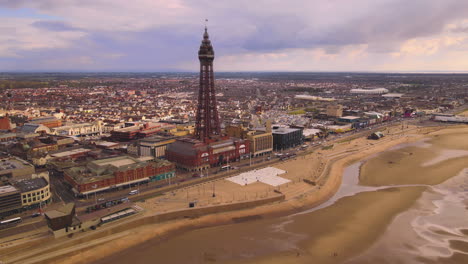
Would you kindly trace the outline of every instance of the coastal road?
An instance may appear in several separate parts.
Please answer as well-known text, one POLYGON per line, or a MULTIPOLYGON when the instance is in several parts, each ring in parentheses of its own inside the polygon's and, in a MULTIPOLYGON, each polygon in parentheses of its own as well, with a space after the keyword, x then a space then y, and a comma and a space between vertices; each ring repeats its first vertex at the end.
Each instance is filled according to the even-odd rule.
POLYGON ((45 219, 38 219, 38 221, 31 222, 27 223, 22 223, 14 227, 9 228, 1 230, 0 231, 0 238, 2 238, 14 235, 21 233, 28 232, 40 229, 42 227, 46 226, 47 224, 45 219))

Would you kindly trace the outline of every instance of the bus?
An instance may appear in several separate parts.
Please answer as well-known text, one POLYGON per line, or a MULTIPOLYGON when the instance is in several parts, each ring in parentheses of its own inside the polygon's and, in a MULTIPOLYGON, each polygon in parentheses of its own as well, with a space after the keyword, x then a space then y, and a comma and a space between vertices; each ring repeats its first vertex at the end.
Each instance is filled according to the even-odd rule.
POLYGON ((0 229, 2 229, 12 227, 17 225, 17 224, 22 222, 22 221, 21 217, 18 217, 14 218, 6 220, 0 222, 0 229))

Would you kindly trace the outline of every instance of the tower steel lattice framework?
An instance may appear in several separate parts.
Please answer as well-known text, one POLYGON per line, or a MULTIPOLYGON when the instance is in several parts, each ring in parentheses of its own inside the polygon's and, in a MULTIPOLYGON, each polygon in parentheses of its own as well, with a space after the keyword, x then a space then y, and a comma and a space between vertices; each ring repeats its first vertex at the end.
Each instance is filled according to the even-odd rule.
POLYGON ((207 27, 205 27, 205 31, 203 35, 203 39, 199 50, 198 55, 200 62, 200 71, 198 105, 196 119, 195 137, 200 140, 205 141, 213 136, 220 135, 221 131, 217 107, 217 103, 215 93, 213 67, 214 55, 214 51, 207 31, 207 27))

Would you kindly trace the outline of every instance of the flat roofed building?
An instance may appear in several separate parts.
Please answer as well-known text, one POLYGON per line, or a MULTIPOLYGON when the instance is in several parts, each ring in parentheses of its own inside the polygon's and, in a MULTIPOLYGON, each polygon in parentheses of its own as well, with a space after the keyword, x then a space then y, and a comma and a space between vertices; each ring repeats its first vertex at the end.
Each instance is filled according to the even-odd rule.
POLYGON ((13 186, 11 185, 8 185, 4 186, 0 186, 0 214, 13 210, 20 208, 21 208, 22 204, 21 203, 21 195, 19 190, 13 186))
POLYGON ((387 98, 400 98, 405 94, 399 93, 390 93, 382 95, 382 97, 387 98))
POLYGON ((54 210, 52 210, 45 212, 45 217, 49 228, 53 231, 55 231, 66 228, 72 225, 73 221, 73 217, 75 216, 75 204, 73 203, 69 203, 64 206, 54 210))
POLYGON ((359 88, 357 89, 352 89, 351 88, 350 93, 357 94, 383 94, 388 93, 388 89, 384 88, 379 88, 365 89, 359 88))
POLYGON ((14 157, 8 157, 10 158, 0 159, 0 180, 3 176, 4 177, 8 179, 25 179, 30 178, 31 174, 35 173, 35 169, 33 165, 24 160, 14 157))
POLYGON ((76 149, 71 149, 63 151, 58 151, 48 154, 52 157, 50 158, 55 158, 60 160, 69 159, 74 159, 85 156, 90 152, 92 151, 91 149, 81 148, 74 148, 76 149))
POLYGON ((181 138, 168 146, 166 153, 167 159, 176 163, 177 167, 189 171, 198 171, 230 162, 238 161, 245 158, 248 158, 250 151, 250 141, 247 140, 225 137, 206 143, 194 138, 181 138))
POLYGON ((359 122, 360 117, 354 116, 346 116, 338 118, 338 122, 348 123, 352 123, 359 122))
POLYGON ((302 129, 297 128, 281 127, 276 127, 278 128, 274 128, 272 132, 273 136, 273 148, 276 150, 282 150, 291 148, 297 146, 302 145, 303 141, 303 136, 302 129))
POLYGON ((327 116, 336 117, 341 117, 343 114, 343 107, 342 105, 334 104, 330 104, 332 105, 327 105, 326 112, 327 116))
POLYGON ((165 158, 167 146, 175 142, 177 138, 173 137, 168 137, 155 136, 143 139, 142 139, 128 146, 128 153, 137 156, 151 156, 157 158, 165 158))
POLYGON ((259 156, 267 154, 272 152, 273 150, 273 136, 271 132, 269 132, 255 131, 255 132, 248 135, 247 134, 247 138, 250 142, 251 154, 253 156, 259 156))
POLYGON ((468 124, 468 117, 460 116, 449 116, 435 115, 431 118, 435 121, 444 122, 459 123, 463 123, 468 124))
POLYGON ((25 207, 36 205, 43 202, 48 203, 51 197, 51 193, 49 183, 46 179, 41 177, 41 178, 28 179, 19 181, 14 183, 14 186, 21 190, 21 196, 22 206, 25 207))
POLYGON ((64 170, 64 178, 72 187, 76 195, 86 195, 92 193, 115 188, 122 186, 140 182, 156 181, 171 178, 175 176, 175 167, 171 162, 164 160, 144 161, 128 156, 120 156, 111 158, 96 160, 89 162, 84 166, 75 167, 69 168, 64 170))
POLYGON ((51 116, 47 116, 49 117, 43 117, 35 118, 30 121, 30 123, 39 124, 41 124, 49 128, 52 128, 61 126, 62 124, 61 120, 57 119, 58 118, 51 116))
POLYGON ((257 128, 250 130, 242 125, 230 125, 225 128, 226 134, 231 137, 237 138, 246 139, 250 142, 250 154, 253 156, 258 156, 267 154, 273 152, 273 137, 271 131, 271 124, 269 121, 266 127, 257 128))

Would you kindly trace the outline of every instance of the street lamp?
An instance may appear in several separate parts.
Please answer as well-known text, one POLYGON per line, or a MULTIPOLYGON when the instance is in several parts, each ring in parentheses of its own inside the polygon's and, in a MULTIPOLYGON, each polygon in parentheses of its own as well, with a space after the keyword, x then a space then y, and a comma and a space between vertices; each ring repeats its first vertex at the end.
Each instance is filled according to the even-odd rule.
POLYGON ((97 191, 96 190, 97 186, 95 183, 93 186, 92 184, 92 188, 96 191, 94 191, 95 195, 95 204, 97 204, 97 191))

